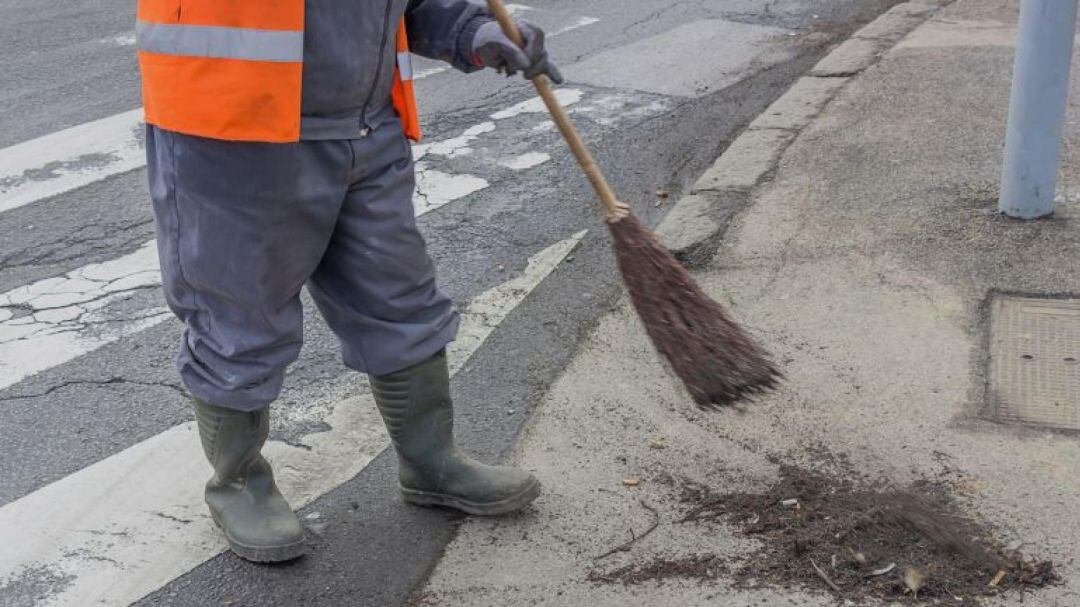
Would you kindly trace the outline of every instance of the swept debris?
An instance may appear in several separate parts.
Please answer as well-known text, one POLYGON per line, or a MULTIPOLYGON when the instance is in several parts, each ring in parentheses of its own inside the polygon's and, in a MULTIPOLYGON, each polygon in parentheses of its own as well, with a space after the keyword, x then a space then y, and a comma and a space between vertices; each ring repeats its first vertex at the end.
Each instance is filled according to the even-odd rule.
MULTIPOLYGON (((681 502, 687 511, 675 524, 694 524, 728 535, 732 529, 762 542, 760 548, 747 555, 731 559, 708 553, 681 557, 667 556, 630 564, 608 571, 593 569, 586 578, 594 583, 631 585, 674 578, 693 579, 704 582, 727 578, 737 587, 758 588, 763 585, 826 591, 860 606, 873 599, 960 607, 980 604, 981 599, 1012 591, 1030 591, 1060 581, 1050 561, 1041 561, 1018 553, 1019 543, 995 543, 991 528, 963 514, 944 484, 921 482, 900 490, 849 479, 846 474, 828 475, 791 466, 781 468, 781 480, 763 493, 718 493, 700 484, 683 481, 681 502)), ((603 556, 625 550, 625 544, 603 556)))
POLYGON ((1059 581, 1051 563, 1026 557, 992 541, 992 529, 962 514, 944 484, 919 483, 904 490, 886 489, 793 467, 784 467, 779 482, 765 492, 717 494, 706 487, 691 483, 685 485, 681 501, 689 508, 681 522, 703 524, 721 521, 762 542, 760 550, 729 566, 736 585, 768 584, 823 589, 857 602, 869 598, 932 602, 939 605, 972 605, 982 598, 1021 588, 1032 589, 1059 581))

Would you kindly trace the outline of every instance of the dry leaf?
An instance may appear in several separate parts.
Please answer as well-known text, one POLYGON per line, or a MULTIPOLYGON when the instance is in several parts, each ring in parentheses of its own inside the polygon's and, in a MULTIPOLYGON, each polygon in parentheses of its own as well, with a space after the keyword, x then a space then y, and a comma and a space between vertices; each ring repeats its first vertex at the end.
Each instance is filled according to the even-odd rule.
POLYGON ((903 580, 906 587, 910 591, 917 597, 919 590, 924 586, 926 579, 925 574, 915 567, 907 567, 904 572, 903 576, 903 580))

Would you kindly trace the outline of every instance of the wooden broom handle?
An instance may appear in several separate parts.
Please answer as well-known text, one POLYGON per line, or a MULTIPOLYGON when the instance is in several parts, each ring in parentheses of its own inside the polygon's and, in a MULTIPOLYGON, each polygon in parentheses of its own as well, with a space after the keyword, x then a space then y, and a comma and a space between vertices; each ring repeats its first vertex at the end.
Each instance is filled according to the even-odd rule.
MULTIPOLYGON (((560 132, 592 185, 604 208, 608 221, 615 222, 629 215, 629 207, 619 202, 597 163, 585 145, 561 104, 557 99, 546 75, 540 74, 533 78, 532 82, 547 108, 560 132)), ((502 0, 487 0, 488 8, 500 25, 504 33, 521 48, 525 48, 525 40, 502 0)))

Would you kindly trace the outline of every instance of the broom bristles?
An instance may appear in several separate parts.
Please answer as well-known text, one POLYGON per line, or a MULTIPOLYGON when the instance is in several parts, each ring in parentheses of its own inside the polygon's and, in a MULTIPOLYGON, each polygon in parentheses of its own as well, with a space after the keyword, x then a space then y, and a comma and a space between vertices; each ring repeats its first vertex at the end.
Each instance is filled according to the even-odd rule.
POLYGON ((680 263, 634 215, 630 215, 608 224, 614 238, 618 265, 631 300, 655 347, 669 363, 672 370, 685 384, 696 404, 703 409, 714 409, 775 387, 781 377, 766 351, 730 318, 721 306, 704 292, 680 263))

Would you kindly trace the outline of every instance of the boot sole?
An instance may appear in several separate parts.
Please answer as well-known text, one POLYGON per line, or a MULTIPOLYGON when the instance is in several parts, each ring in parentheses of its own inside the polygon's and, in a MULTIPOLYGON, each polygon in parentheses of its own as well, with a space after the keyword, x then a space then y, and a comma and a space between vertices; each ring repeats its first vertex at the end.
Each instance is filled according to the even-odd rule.
POLYGON ((217 515, 211 512, 213 521, 223 533, 232 552, 246 560, 258 563, 273 563, 294 560, 304 555, 306 551, 306 545, 304 540, 276 546, 249 546, 235 540, 231 536, 228 531, 219 521, 217 515))
POLYGON ((484 516, 494 516, 511 513, 521 509, 533 502, 541 494, 541 483, 534 479, 527 487, 516 494, 505 499, 494 502, 476 502, 446 494, 437 493, 414 490, 399 486, 405 502, 418 506, 431 507, 435 506, 455 509, 471 515, 484 516))

